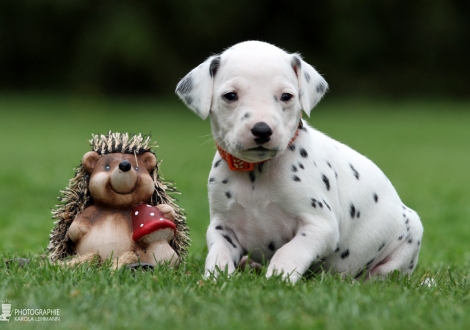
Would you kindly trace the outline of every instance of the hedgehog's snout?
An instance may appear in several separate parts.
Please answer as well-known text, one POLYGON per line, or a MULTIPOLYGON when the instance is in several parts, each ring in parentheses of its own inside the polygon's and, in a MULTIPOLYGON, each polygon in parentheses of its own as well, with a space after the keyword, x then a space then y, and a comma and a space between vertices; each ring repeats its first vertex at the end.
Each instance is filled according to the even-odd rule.
POLYGON ((123 194, 131 193, 135 187, 137 183, 138 176, 136 171, 131 170, 132 168, 132 164, 126 160, 121 161, 118 166, 111 174, 110 177, 110 183, 113 190, 118 193, 125 193, 123 194))
POLYGON ((126 160, 123 160, 119 165, 119 169, 124 172, 128 172, 131 168, 132 166, 130 162, 126 160))

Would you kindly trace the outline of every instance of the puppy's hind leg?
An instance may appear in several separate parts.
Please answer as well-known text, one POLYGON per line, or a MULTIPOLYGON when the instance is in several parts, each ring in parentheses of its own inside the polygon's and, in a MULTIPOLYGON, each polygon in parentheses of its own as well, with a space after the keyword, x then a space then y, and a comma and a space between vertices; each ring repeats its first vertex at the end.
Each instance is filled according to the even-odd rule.
POLYGON ((378 276, 385 276, 393 271, 398 270, 404 274, 411 274, 417 264, 418 258, 419 249, 412 249, 405 245, 408 243, 404 243, 398 247, 398 248, 388 255, 373 268, 370 270, 369 274, 371 277, 378 276))
POLYGON ((396 270, 398 270, 405 274, 411 274, 417 265, 423 232, 423 228, 418 216, 414 211, 409 210, 405 218, 406 234, 403 234, 398 237, 400 244, 397 248, 390 253, 370 271, 370 276, 383 276, 396 270))

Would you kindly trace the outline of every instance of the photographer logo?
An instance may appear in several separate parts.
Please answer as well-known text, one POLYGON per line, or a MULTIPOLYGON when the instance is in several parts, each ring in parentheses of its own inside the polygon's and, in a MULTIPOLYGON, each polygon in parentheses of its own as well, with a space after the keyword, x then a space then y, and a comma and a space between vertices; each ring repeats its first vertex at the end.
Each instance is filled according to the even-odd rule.
POLYGON ((38 308, 34 309, 30 308, 18 309, 12 309, 11 301, 5 299, 2 303, 2 313, 0 316, 0 321, 10 322, 10 320, 16 321, 31 322, 51 322, 60 321, 60 309, 44 309, 38 308))
POLYGON ((2 313, 0 316, 0 321, 4 321, 9 322, 11 315, 11 301, 5 300, 6 301, 2 301, 2 313))

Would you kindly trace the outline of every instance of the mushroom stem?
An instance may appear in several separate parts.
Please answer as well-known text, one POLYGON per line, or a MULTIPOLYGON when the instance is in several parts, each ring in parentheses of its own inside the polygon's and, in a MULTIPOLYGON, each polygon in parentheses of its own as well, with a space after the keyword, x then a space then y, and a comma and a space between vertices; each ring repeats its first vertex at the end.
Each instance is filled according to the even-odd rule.
POLYGON ((146 252, 141 255, 140 256, 141 261, 154 265, 165 262, 169 262, 170 266, 174 266, 177 265, 178 256, 171 246, 169 245, 167 241, 163 240, 159 240, 150 244, 146 249, 146 252))

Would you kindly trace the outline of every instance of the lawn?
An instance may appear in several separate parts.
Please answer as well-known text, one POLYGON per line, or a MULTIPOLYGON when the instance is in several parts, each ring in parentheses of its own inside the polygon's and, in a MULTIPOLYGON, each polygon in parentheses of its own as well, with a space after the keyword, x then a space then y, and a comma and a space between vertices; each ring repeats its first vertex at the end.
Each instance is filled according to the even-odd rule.
POLYGON ((313 111, 309 120, 313 126, 364 154, 380 166, 395 186, 404 202, 420 214, 425 230, 418 268, 411 277, 402 277, 397 274, 386 279, 360 283, 328 274, 322 274, 291 286, 277 279, 266 280, 260 275, 242 273, 214 282, 202 279, 205 250, 205 229, 208 223, 207 178, 215 148, 210 138, 210 123, 202 121, 172 97, 164 99, 126 99, 84 98, 60 95, 2 94, 0 100, 0 300, 10 300, 13 309, 60 309, 60 322, 22 322, 13 320, 1 327, 32 329, 52 328, 85 329, 121 328, 232 329, 266 329, 270 328, 309 329, 351 329, 360 328, 383 329, 464 329, 470 322, 470 102, 429 100, 400 101, 396 100, 325 100, 313 111), (93 133, 105 133, 109 130, 151 134, 160 147, 156 149, 157 158, 163 160, 160 169, 166 180, 174 181, 181 194, 176 196, 186 213, 192 240, 188 262, 176 271, 163 268, 147 273, 90 268, 65 269, 37 260, 47 246, 49 233, 53 226, 50 211, 57 202, 58 192, 66 186, 83 154, 89 150, 88 141, 93 133), (4 266, 4 260, 13 256, 32 258, 32 264, 23 268, 4 266), (429 287, 421 284, 426 277, 432 277, 436 283, 429 287))

